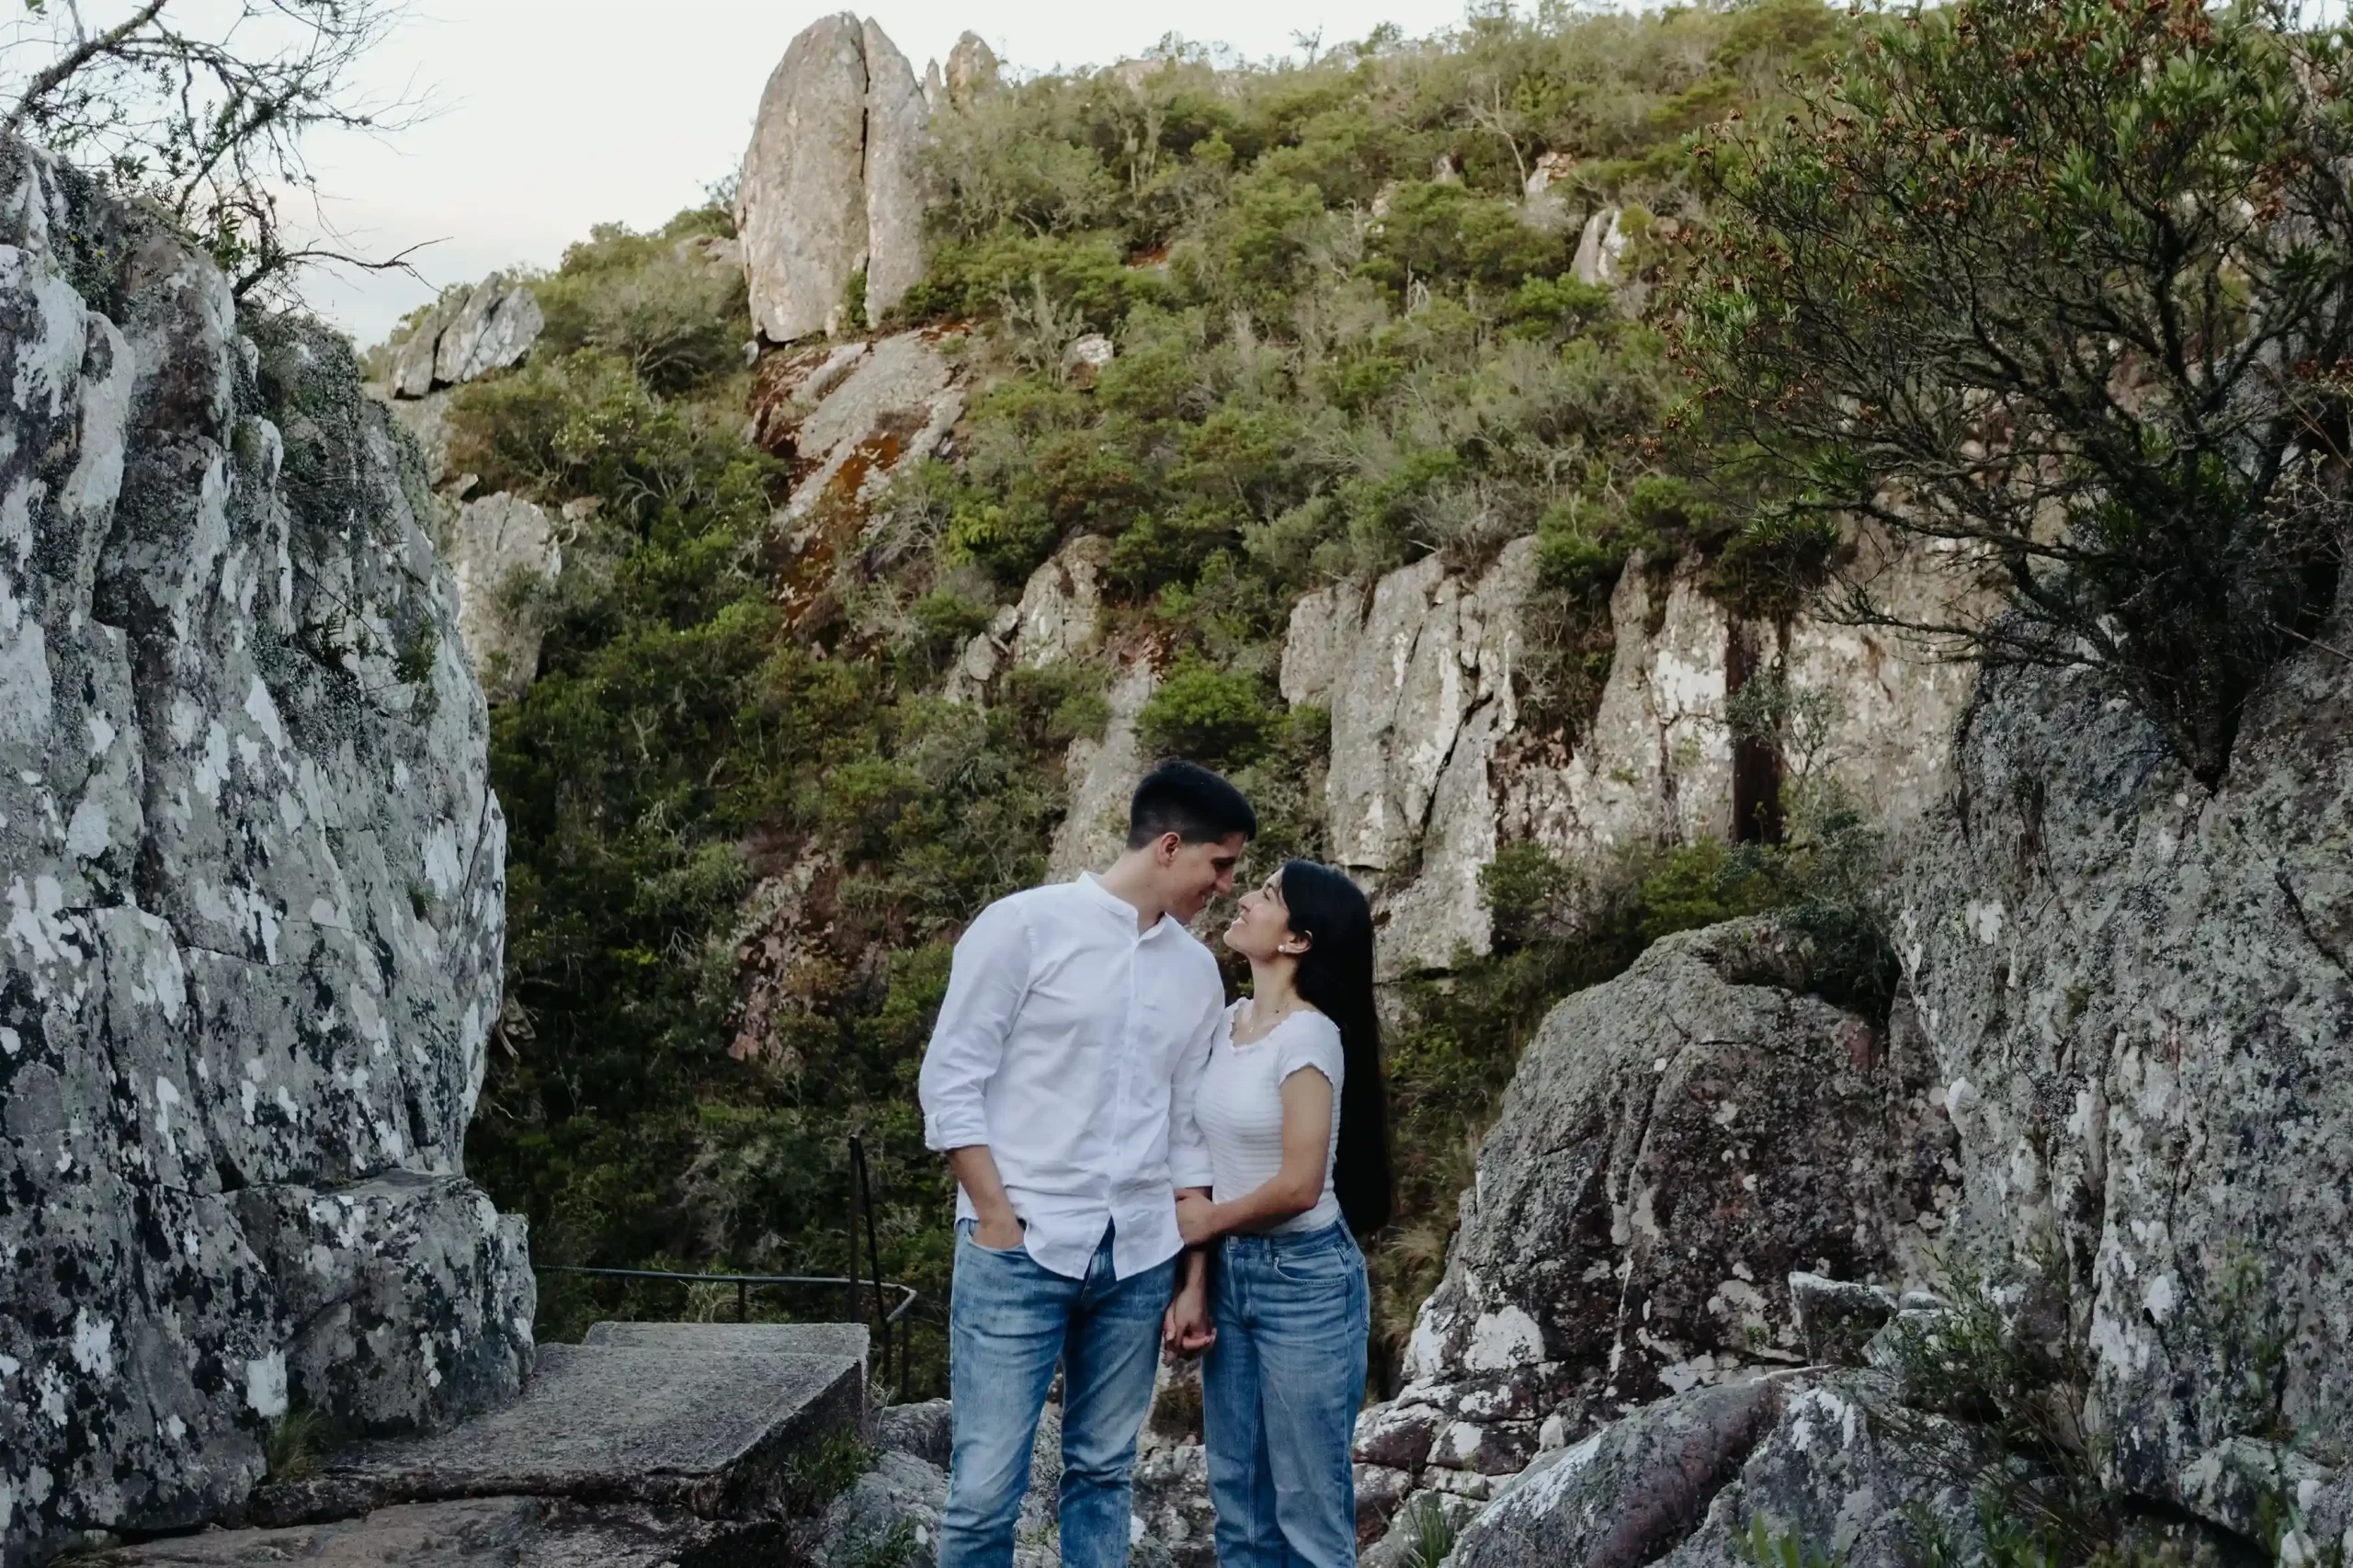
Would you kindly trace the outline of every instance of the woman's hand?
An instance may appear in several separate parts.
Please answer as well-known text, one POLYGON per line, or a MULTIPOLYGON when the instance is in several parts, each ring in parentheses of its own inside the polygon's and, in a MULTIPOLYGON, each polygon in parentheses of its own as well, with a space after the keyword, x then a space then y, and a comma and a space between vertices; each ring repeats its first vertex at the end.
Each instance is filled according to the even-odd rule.
POLYGON ((1176 1198, 1176 1220, 1181 1237, 1186 1246, 1199 1246, 1216 1238, 1222 1231, 1216 1219, 1217 1205, 1205 1196, 1188 1192, 1176 1198))
POLYGON ((1172 1356, 1188 1358, 1199 1356, 1213 1344, 1217 1335, 1211 1325, 1205 1273, 1199 1276, 1176 1292, 1164 1317, 1164 1349, 1172 1356))

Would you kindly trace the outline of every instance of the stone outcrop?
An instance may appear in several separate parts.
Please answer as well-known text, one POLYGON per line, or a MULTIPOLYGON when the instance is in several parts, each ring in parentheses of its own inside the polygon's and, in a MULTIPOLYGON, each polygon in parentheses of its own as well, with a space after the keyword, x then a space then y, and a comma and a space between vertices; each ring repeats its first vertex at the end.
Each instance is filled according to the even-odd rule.
POLYGON ((1802 990, 1814 955, 1780 927, 1760 919, 1672 937, 1652 947, 1624 976, 1561 1003, 1526 1050, 1484 1146, 1441 1285, 1421 1309, 1404 1359, 1405 1388, 1359 1418, 1356 1457, 1415 1486, 1482 1495, 1540 1449, 1575 1439, 1630 1406, 1805 1360, 1786 1278, 1801 1268, 1847 1279, 1900 1278, 1915 1271, 1923 1241, 1941 1230, 1958 1176, 1918 1031, 1900 1008, 1890 1029, 1802 990))
POLYGON ((1147 659, 1128 665, 1115 679, 1108 695, 1108 718, 1101 739, 1074 739, 1065 757, 1064 772, 1070 801, 1049 857, 1049 880, 1068 880, 1083 871, 1106 868, 1124 846, 1130 801, 1136 785, 1153 759, 1145 756, 1137 721, 1157 687, 1157 675, 1147 659))
POLYGON ((298 322, 240 316, 211 262, 38 153, 0 142, 0 318, 12 350, 0 369, 0 1556, 16 1562, 86 1528, 157 1529, 195 1524, 237 1503, 261 1474, 265 1434, 295 1403, 378 1428, 431 1426, 515 1391, 530 1361, 532 1290, 519 1221, 499 1216, 462 1176, 461 1149, 501 993, 504 823, 487 783, 484 703, 458 641, 455 597, 412 504, 422 489, 341 340, 298 322))
POLYGON ((449 290, 409 334, 391 346, 390 392, 400 399, 422 399, 438 388, 460 384, 521 362, 544 327, 544 316, 534 294, 527 285, 496 274, 472 286, 449 290))
POLYGON ((794 484, 786 515, 804 519, 823 507, 848 515, 860 524, 883 486, 907 464, 939 452, 963 409, 961 375, 938 348, 939 331, 926 330, 800 349, 764 359, 753 396, 752 434, 757 444, 793 465, 794 484))
POLYGON ((2325 1447, 2353 1435, 2353 665, 2344 658, 2349 617, 2341 608, 2335 625, 2270 676, 2245 712, 2221 786, 2205 790, 2168 755, 2154 727, 2082 675, 1991 671, 1968 718, 1950 802, 1922 824, 1902 885, 1897 940, 1934 1053, 1967 1172, 1964 1233, 1996 1267, 2058 1238, 2091 1297, 2087 1348, 2096 1369, 2092 1414, 2129 1485, 2155 1498, 2176 1498, 2183 1473, 2217 1443, 2280 1426, 2325 1447), (2277 1366, 2253 1348, 2277 1339, 2277 1366))
POLYGON ((1663 1400, 1531 1466, 1464 1528, 1449 1562, 1461 1568, 1514 1568, 1563 1561, 1612 1568, 1660 1562, 1675 1568, 1738 1568, 1756 1560, 1746 1539, 1752 1517, 1807 1555, 1869 1568, 1909 1568, 1923 1559, 1919 1522, 1927 1520, 1965 1552, 1976 1540, 1973 1507, 1961 1479, 1922 1458, 1922 1428, 1951 1425, 1927 1415, 1891 1425, 1893 1388, 1875 1374, 1779 1374, 1663 1400))
POLYGON ((501 493, 455 503, 447 526, 446 551, 459 600, 458 630, 488 696, 493 702, 518 697, 536 674, 541 632, 539 621, 517 599, 554 583, 563 565, 562 545, 555 527, 543 508, 525 497, 501 493))
POLYGON ((1579 244, 1573 261, 1572 271, 1577 280, 1590 286, 1611 286, 1620 281, 1620 261, 1629 240, 1620 224, 1621 211, 1613 204, 1596 210, 1588 218, 1581 233, 1579 244))
MULTIPOLYGON (((1519 540, 1473 578, 1449 574, 1435 557, 1389 574, 1370 587, 1345 582, 1300 599, 1291 611, 1279 679, 1285 700, 1330 710, 1333 750, 1325 811, 1334 856, 1373 887, 1386 923, 1380 955, 1382 977, 1451 966, 1459 951, 1484 955, 1493 938, 1477 877, 1501 844, 1531 841, 1589 869, 1647 848, 1733 836, 1736 811, 1734 748, 1725 707, 1740 663, 1777 665, 1790 687, 1829 698, 1813 763, 1817 776, 1893 824, 1908 821, 1933 801, 1948 777, 1951 733, 1973 680, 1972 669, 1893 634, 1801 615, 1784 626, 1745 623, 1711 595, 1704 562, 1631 560, 1611 596, 1614 659, 1590 722, 1574 737, 1540 728, 1518 698, 1528 656, 1527 613, 1536 593, 1534 540, 1519 540)), ((1882 605, 1921 618, 1976 590, 1929 548, 1897 551, 1872 537, 1858 541, 1882 605)))
POLYGON ((841 13, 814 21, 792 40, 764 90, 742 171, 737 219, 754 323, 764 338, 781 345, 820 332, 835 336, 851 328, 852 280, 863 273, 863 308, 870 320, 892 308, 925 271, 922 218, 928 197, 920 160, 930 109, 911 66, 873 21, 841 13))
POLYGON ((1001 65, 991 46, 973 31, 965 30, 951 48, 946 64, 943 85, 949 102, 962 104, 998 84, 1001 65))

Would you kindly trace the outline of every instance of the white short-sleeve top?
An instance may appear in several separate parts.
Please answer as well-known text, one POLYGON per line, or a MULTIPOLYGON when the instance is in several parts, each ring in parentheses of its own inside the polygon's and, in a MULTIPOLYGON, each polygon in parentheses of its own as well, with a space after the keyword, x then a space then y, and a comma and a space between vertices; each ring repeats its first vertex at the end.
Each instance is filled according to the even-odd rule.
POLYGON ((1320 1072, 1332 1085, 1332 1126, 1327 1139, 1324 1191, 1313 1208, 1271 1228, 1274 1233, 1305 1233, 1325 1227, 1341 1217, 1332 1180, 1345 1074, 1342 1039, 1337 1026, 1320 1012, 1306 1008, 1288 1016, 1257 1040, 1237 1045, 1233 1038, 1233 1021, 1246 1001, 1230 1006, 1218 1031, 1198 1093, 1195 1116, 1208 1148, 1216 1201, 1230 1201, 1257 1188, 1280 1172, 1282 1146, 1281 1084, 1302 1069, 1320 1072))

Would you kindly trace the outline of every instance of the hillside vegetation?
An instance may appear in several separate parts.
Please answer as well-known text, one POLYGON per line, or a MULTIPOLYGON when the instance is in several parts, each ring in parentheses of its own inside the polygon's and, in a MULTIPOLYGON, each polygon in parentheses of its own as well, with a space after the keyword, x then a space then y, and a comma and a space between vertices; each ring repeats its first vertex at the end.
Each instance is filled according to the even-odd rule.
MULTIPOLYGON (((1819 240, 1823 214, 1771 197, 1846 189, 1803 161, 1847 132, 1836 100, 1806 96, 1841 66, 1930 84, 1889 99, 1876 213, 1908 199, 1906 156, 1955 145, 1951 116, 1993 113, 1922 64, 1967 62, 1949 20, 1860 24, 1807 0, 1630 16, 1484 10, 1435 40, 1380 34, 1303 64, 1234 67, 1178 48, 1135 68, 1016 81, 935 116, 938 225, 931 272, 881 328, 929 324, 972 373, 957 459, 903 477, 813 596, 781 597, 783 470, 745 441, 745 299, 679 243, 728 231, 723 210, 686 212, 657 235, 601 229, 538 283, 549 332, 524 370, 460 391, 452 411, 454 467, 560 506, 575 531, 560 586, 526 607, 547 629, 539 680, 494 715, 494 777, 511 820, 509 1004, 468 1158, 501 1203, 529 1212, 541 1261, 834 1273, 845 1266, 846 1135, 862 1133, 875 1165, 883 1272, 943 1300, 951 1250, 947 1173, 921 1146, 913 1081, 956 933, 983 903, 1042 876, 1069 742, 1104 724, 1108 665, 1012 671, 986 708, 940 697, 956 653, 1065 538, 1109 540, 1109 645, 1154 655, 1166 676, 1140 725, 1146 744, 1227 767, 1263 810, 1256 865, 1318 850, 1328 721, 1274 690, 1288 608, 1301 592, 1435 554, 1470 569, 1532 533, 1542 568, 1521 699, 1552 731, 1576 735, 1608 669, 1608 597, 1630 555, 1699 557, 1715 595, 1748 614, 1781 618, 1838 565, 1839 535, 1810 519, 1903 472, 1906 451, 1840 447, 1841 390, 1805 358, 1845 347, 1836 315, 1742 314, 1739 301, 1773 298, 1795 234, 1819 240), (1590 217, 1608 208, 1624 244, 1615 288, 1578 281, 1573 264, 1590 217), (1119 346, 1098 375, 1074 373, 1072 345, 1098 332, 1119 346), (1734 381, 1770 362, 1788 371, 1768 405, 1734 381), (774 900, 795 901, 804 940, 772 937, 774 900), (770 983, 746 1019, 750 969, 770 983)), ((1781 846, 1695 845, 1591 867, 1513 846, 1487 871, 1497 954, 1400 987, 1390 1049, 1404 1204, 1376 1252, 1383 1341, 1393 1348, 1438 1267, 1471 1145, 1529 1030, 1559 994, 1614 973, 1656 936, 1771 905, 1798 908, 1855 957, 1831 983, 1883 1007, 1886 950, 1858 914, 1871 845, 1837 801, 1810 801, 1781 846)), ((2143 56, 2205 48, 2162 3, 2139 10, 1982 5, 1993 47, 2069 63, 2120 28, 2143 56)), ((541 1301, 551 1338, 612 1309, 714 1311, 723 1297, 620 1296, 551 1277, 541 1301)), ((2098 196, 2108 174, 2068 159, 2085 127, 2060 124, 2030 147, 2098 196)), ((2030 540, 2012 584, 2052 585, 2072 568, 2030 540)), ((1841 278, 1841 309, 1879 310, 1884 282, 1841 278)), ((2101 264, 2059 247, 2035 263, 2057 278, 2101 264)), ((2100 515, 2130 533, 2129 495, 2100 515)), ((2191 157, 2162 203, 2201 177, 2191 157)), ((2245 70, 2201 91, 2251 91, 2245 70)), ((939 1376, 936 1338, 916 1383, 939 1376)))

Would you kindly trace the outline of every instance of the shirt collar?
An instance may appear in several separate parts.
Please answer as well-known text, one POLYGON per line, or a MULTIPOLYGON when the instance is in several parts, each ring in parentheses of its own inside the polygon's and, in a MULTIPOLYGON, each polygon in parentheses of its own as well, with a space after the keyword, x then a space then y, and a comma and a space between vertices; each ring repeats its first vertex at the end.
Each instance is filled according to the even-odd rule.
POLYGON ((1136 926, 1142 914, 1137 908, 1105 887, 1094 872, 1083 872, 1076 880, 1076 884, 1091 903, 1117 915, 1125 922, 1126 929, 1140 939, 1148 939, 1157 935, 1172 922, 1165 914, 1150 926, 1138 933, 1136 926))

